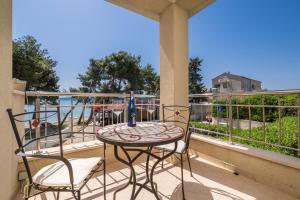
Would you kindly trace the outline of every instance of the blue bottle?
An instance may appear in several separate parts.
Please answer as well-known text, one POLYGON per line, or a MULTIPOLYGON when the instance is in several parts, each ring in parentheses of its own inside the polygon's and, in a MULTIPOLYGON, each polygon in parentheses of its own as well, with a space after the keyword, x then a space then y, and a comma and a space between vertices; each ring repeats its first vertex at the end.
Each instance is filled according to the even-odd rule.
POLYGON ((135 127, 136 125, 136 108, 134 96, 134 92, 132 90, 130 94, 130 99, 128 105, 128 126, 131 127, 135 127))

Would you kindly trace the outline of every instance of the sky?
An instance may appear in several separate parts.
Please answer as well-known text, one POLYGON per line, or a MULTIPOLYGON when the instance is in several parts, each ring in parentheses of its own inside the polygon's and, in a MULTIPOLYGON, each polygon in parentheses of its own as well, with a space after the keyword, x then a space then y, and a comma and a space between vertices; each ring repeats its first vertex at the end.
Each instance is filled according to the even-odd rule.
MULTIPOLYGON (((211 79, 224 72, 229 72, 262 81, 263 87, 271 90, 294 89, 300 89, 300 0, 217 0, 216 2, 189 19, 189 56, 203 59, 202 73, 205 85, 211 89, 211 79)), ((101 58, 114 52, 123 50, 142 57, 142 64, 151 64, 159 74, 159 23, 101 0, 13 0, 13 35, 14 39, 27 35, 32 35, 41 43, 43 48, 48 49, 50 57, 59 62, 55 70, 60 78, 59 84, 61 89, 80 86, 80 82, 77 78, 79 73, 85 73, 91 58, 101 58)))

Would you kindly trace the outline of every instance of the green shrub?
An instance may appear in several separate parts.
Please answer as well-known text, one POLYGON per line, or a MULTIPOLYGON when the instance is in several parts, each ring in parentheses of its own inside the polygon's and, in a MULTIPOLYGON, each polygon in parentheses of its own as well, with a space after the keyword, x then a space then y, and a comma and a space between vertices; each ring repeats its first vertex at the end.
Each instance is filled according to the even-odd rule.
MULTIPOLYGON (((235 119, 239 118, 240 119, 249 120, 249 109, 251 113, 251 120, 263 122, 263 107, 253 107, 249 108, 249 105, 260 105, 279 106, 277 105, 286 106, 293 106, 297 105, 297 100, 299 99, 299 95, 289 94, 291 95, 260 95, 250 96, 242 98, 232 98, 233 112, 233 118, 235 119), (242 106, 236 107, 237 104, 242 106)), ((279 109, 282 117, 287 116, 297 116, 297 108, 281 108, 281 109, 274 107, 265 107, 265 122, 272 122, 276 121, 279 117, 279 109)), ((228 100, 222 99, 218 99, 214 101, 214 104, 219 104, 212 107, 212 112, 214 117, 226 118, 228 115, 227 110, 229 109, 225 105, 229 103, 228 100), (218 109, 218 107, 222 107, 222 109, 218 109)))
MULTIPOLYGON (((263 149, 282 153, 288 155, 297 156, 297 152, 293 150, 288 149, 276 146, 261 143, 264 142, 284 146, 297 149, 298 145, 298 126, 296 117, 283 117, 281 121, 281 138, 279 135, 279 120, 276 121, 265 126, 265 133, 264 131, 264 127, 254 128, 250 130, 252 131, 233 128, 233 142, 244 144, 263 149), (240 139, 236 137, 244 138, 245 139, 240 139), (255 141, 250 141, 250 139, 253 140, 255 141)), ((206 123, 198 122, 191 122, 197 128, 203 129, 215 132, 222 133, 228 133, 227 127, 222 125, 215 125, 206 123)), ((227 139, 227 137, 221 135, 215 134, 210 133, 209 135, 218 138, 227 139)), ((201 131, 207 134, 205 131, 201 131)))

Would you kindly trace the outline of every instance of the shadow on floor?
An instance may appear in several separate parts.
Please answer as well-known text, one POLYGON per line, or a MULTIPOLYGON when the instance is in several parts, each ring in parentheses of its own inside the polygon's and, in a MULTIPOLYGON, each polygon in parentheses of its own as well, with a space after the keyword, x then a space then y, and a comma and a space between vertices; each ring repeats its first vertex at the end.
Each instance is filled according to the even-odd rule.
MULTIPOLYGON (((185 194, 186 199, 196 200, 213 200, 213 198, 210 190, 211 189, 206 187, 201 184, 193 182, 185 182, 185 194)), ((182 200, 182 193, 181 184, 179 184, 175 189, 172 194, 170 198, 170 200, 182 200)))

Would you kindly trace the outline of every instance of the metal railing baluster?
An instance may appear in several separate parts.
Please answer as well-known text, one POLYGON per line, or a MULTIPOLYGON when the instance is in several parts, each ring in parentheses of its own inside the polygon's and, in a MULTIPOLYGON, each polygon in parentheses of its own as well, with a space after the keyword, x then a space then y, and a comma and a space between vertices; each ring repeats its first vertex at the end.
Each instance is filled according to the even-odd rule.
POLYGON ((266 134, 266 124, 265 109, 265 96, 263 96, 262 101, 263 101, 262 104, 263 118, 263 127, 264 141, 265 143, 267 141, 266 134))
POLYGON ((297 104, 298 108, 297 111, 297 117, 298 121, 297 119, 298 125, 297 123, 298 127, 298 138, 297 136, 298 142, 298 157, 300 157, 300 101, 299 96, 298 94, 297 100, 297 104))
POLYGON ((229 115, 229 125, 228 123, 229 127, 229 142, 232 143, 232 139, 233 127, 233 116, 232 101, 232 97, 233 96, 229 95, 229 111, 228 109, 229 115))
POLYGON ((73 119, 74 121, 74 115, 73 110, 76 109, 72 106, 74 106, 73 103, 73 98, 71 95, 71 109, 70 120, 70 124, 71 138, 71 143, 73 143, 74 135, 74 128, 73 130, 74 126, 73 128, 74 123, 73 119))
POLYGON ((278 101, 278 107, 279 105, 278 110, 278 115, 279 119, 278 124, 278 135, 279 137, 278 140, 279 138, 278 143, 280 146, 282 142, 282 115, 281 104, 281 100, 279 96, 278 101))
MULTIPOLYGON (((91 112, 93 112, 93 133, 96 133, 96 111, 95 110, 96 98, 93 99, 93 105, 92 103, 90 110, 91 108, 91 112)), ((93 139, 96 139, 96 135, 93 135, 93 139)))
POLYGON ((111 116, 111 124, 114 124, 114 105, 112 103, 111 116))
POLYGON ((149 121, 149 114, 148 109, 149 109, 148 105, 146 105, 146 109, 147 117, 147 121, 149 121))
MULTIPOLYGON (((36 114, 35 116, 35 120, 40 120, 40 113, 37 112, 41 112, 40 111, 40 97, 38 96, 35 101, 35 109, 37 113, 36 114)), ((36 137, 37 138, 40 138, 41 134, 40 136, 40 125, 39 125, 35 127, 36 137)), ((37 152, 40 152, 41 147, 40 140, 38 140, 40 139, 36 140, 37 150, 37 152)))
MULTIPOLYGON (((47 100, 45 97, 45 112, 46 110, 45 115, 45 136, 48 136, 48 114, 47 111, 48 110, 47 106, 48 108, 47 104, 47 100)), ((46 148, 46 144, 47 144, 48 137, 45 138, 44 148, 46 148)))
POLYGON ((103 128, 105 125, 105 113, 104 109, 105 101, 103 98, 102 103, 102 124, 103 128))
POLYGON ((216 106, 217 112, 217 126, 218 124, 217 129, 217 135, 220 135, 218 133, 220 132, 219 128, 221 127, 219 127, 220 123, 220 115, 219 117, 220 114, 219 113, 218 106, 216 106))
POLYGON ((82 140, 84 143, 85 139, 85 111, 86 105, 84 102, 83 109, 82 114, 83 112, 82 121, 82 140))
POLYGON ((140 112, 141 116, 141 120, 139 121, 143 122, 143 100, 141 103, 140 112))
POLYGON ((124 104, 123 110, 123 114, 122 112, 123 116, 123 123, 125 123, 125 117, 126 113, 125 115, 125 110, 127 106, 126 101, 126 97, 123 97, 123 106, 124 104))
POLYGON ((229 128, 229 95, 226 99, 226 114, 227 124, 226 125, 227 129, 227 133, 229 136, 229 131, 230 133, 229 128))
POLYGON ((251 122, 252 118, 251 107, 250 102, 248 102, 248 107, 249 121, 249 136, 247 137, 252 138, 252 120, 251 122))
POLYGON ((239 112, 239 106, 238 105, 236 106, 237 112, 237 133, 239 136, 240 130, 240 125, 239 112))

